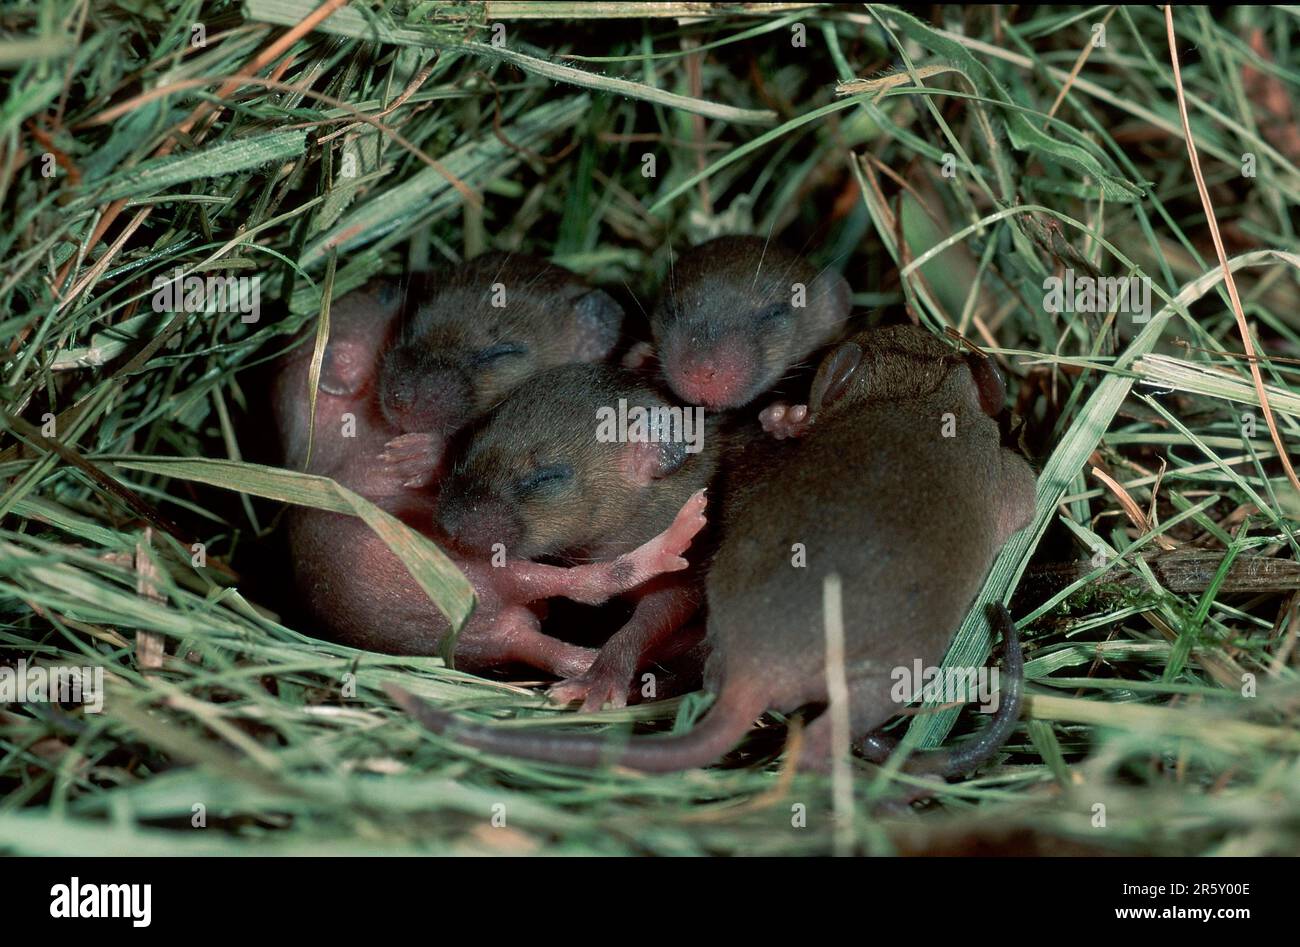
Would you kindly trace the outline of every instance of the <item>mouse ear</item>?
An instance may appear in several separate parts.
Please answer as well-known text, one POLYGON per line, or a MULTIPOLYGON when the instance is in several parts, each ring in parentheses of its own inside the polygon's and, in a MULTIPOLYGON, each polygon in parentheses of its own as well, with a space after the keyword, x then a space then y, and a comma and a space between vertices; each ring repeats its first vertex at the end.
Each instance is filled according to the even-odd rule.
POLYGON ((863 352, 859 345, 853 342, 846 342, 839 345, 821 362, 813 382, 809 403, 809 415, 813 415, 842 396, 848 387, 849 383, 861 364, 863 357, 863 352))
POLYGON ((991 356, 981 353, 968 353, 966 359, 974 380, 982 410, 991 417, 995 417, 1001 412, 1005 402, 1006 390, 1002 375, 991 356))
POLYGON ((686 444, 679 440, 668 440, 660 442, 630 441, 623 446, 622 471, 625 479, 632 484, 644 487, 655 481, 669 476, 681 468, 687 458, 686 444))
POLYGON ((827 305, 831 324, 836 325, 843 323, 848 317, 852 308, 852 290, 843 275, 833 270, 827 269, 818 275, 814 282, 827 305))
POLYGON ((574 323, 573 340, 574 355, 577 360, 587 362, 601 361, 607 357, 617 343, 624 314, 623 309, 609 294, 599 289, 592 289, 577 297, 573 304, 574 323))

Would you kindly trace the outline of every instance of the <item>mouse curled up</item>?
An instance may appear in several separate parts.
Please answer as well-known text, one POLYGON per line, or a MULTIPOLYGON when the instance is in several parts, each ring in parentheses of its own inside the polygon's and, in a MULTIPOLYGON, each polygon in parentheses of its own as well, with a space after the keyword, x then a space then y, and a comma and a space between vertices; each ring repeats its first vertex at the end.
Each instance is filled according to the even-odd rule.
MULTIPOLYGON (((720 437, 714 425, 692 425, 690 442, 670 430, 620 439, 612 417, 607 437, 601 437, 600 417, 621 404, 627 418, 665 416, 669 403, 630 374, 602 365, 568 365, 541 372, 522 384, 473 430, 441 494, 437 526, 460 552, 485 557, 498 544, 513 557, 529 559, 606 560, 646 543, 697 502, 718 468, 720 437)), ((628 622, 606 643, 592 668, 551 688, 557 701, 582 701, 585 709, 625 705, 636 671, 684 643, 672 640, 702 603, 700 574, 692 571, 660 576, 633 591, 634 610, 628 622)))
MULTIPOLYGON (((1001 446, 995 415, 1004 398, 1000 377, 983 356, 960 354, 920 327, 904 326, 866 331, 835 347, 823 360, 813 382, 805 427, 796 439, 754 444, 728 472, 720 541, 706 581, 709 656, 705 686, 717 696, 703 720, 685 734, 624 740, 504 729, 464 722, 391 685, 388 693, 425 726, 465 744, 512 756, 583 766, 613 764, 655 773, 707 765, 735 747, 766 710, 788 711, 828 702, 823 600, 826 576, 839 575, 843 591, 844 653, 851 730, 869 758, 890 751, 878 729, 903 708, 890 695, 895 667, 938 666, 1001 545, 1033 518, 1034 476, 1023 458, 1001 446), (806 568, 793 565, 795 543, 806 548, 806 568)), ((1020 715, 1021 655, 1009 615, 995 609, 1006 647, 1004 689, 992 725, 956 751, 937 751, 912 757, 908 770, 949 774, 969 769, 997 750, 1020 715)), ((822 713, 808 726, 799 765, 824 770, 833 755, 829 713, 822 713)))
MULTIPOLYGON (((332 308, 330 332, 317 391, 315 426, 308 472, 333 478, 441 544, 432 519, 444 463, 441 446, 454 427, 443 418, 434 436, 401 428, 379 395, 382 369, 392 370, 393 360, 384 358, 399 330, 404 301, 397 286, 378 281, 337 301, 332 308), (418 449, 401 451, 403 432, 423 439, 418 449)), ((475 588, 477 607, 457 640, 456 662, 467 669, 481 670, 509 663, 525 663, 561 677, 585 674, 597 654, 540 632, 545 599, 559 595, 594 605, 687 565, 681 555, 704 524, 702 496, 687 498, 659 535, 611 560, 566 568, 518 560, 496 568, 486 559, 451 557, 475 588)), ((334 639, 356 647, 396 654, 435 655, 449 624, 386 544, 359 518, 317 509, 295 508, 288 513, 288 532, 297 589, 305 605, 334 639)), ((426 300, 420 311, 442 313, 442 321, 464 320, 463 347, 452 346, 443 362, 472 367, 483 361, 481 345, 490 350, 510 338, 512 369, 471 372, 471 392, 480 380, 489 394, 471 396, 458 410, 459 425, 473 419, 481 404, 498 397, 533 372, 567 356, 571 360, 603 357, 616 340, 609 305, 571 273, 542 271, 532 258, 516 259, 521 269, 495 256, 470 270, 481 274, 483 301, 494 283, 505 288, 505 307, 466 305, 457 312, 426 300), (547 338, 534 349, 540 329, 519 330, 509 307, 515 301, 532 309, 545 305, 535 297, 545 285, 551 292, 547 338)), ((306 461, 310 412, 308 389, 311 348, 304 345, 283 365, 273 388, 272 403, 286 464, 301 469, 306 461)), ((472 295, 462 272, 454 286, 460 300, 472 295)), ((402 345, 430 343, 430 334, 414 331, 402 345)), ((436 320, 416 320, 426 329, 436 320)))

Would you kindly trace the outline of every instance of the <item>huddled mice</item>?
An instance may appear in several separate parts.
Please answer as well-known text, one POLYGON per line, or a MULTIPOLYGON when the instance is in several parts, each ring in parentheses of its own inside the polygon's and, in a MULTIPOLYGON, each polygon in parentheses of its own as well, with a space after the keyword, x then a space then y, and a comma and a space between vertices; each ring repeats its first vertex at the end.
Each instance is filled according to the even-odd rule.
MULTIPOLYGON (((284 466, 333 478, 437 543, 472 583, 477 605, 455 642, 455 665, 478 672, 525 664, 551 677, 550 698, 592 711, 637 699, 639 674, 674 655, 707 653, 703 679, 715 702, 696 727, 680 736, 624 739, 499 728, 469 722, 391 685, 392 698, 427 728, 491 752, 574 766, 620 765, 649 772, 707 766, 735 747, 765 711, 824 707, 829 700, 823 606, 828 580, 841 590, 849 719, 859 754, 880 762, 894 749, 880 729, 903 709, 890 686, 892 668, 939 664, 1002 544, 1033 517, 1035 476, 1023 458, 1002 445, 997 421, 1006 396, 993 362, 919 326, 855 326, 846 278, 762 237, 727 235, 675 255, 648 320, 653 343, 619 359, 628 318, 615 298, 555 263, 522 254, 491 253, 431 273, 414 294, 380 280, 334 301, 315 398, 308 392, 313 346, 302 344, 279 367, 272 398, 284 466), (547 621, 547 601, 558 597, 594 605, 621 598, 626 617, 598 649, 571 643, 547 621), (600 420, 626 418, 613 437, 600 420)), ((318 633, 357 647, 398 654, 436 655, 449 629, 447 621, 386 544, 357 517, 297 506, 286 517, 296 592, 318 633)), ((914 755, 908 769, 947 774, 968 771, 997 753, 1019 715, 1021 656, 1013 622, 999 607, 988 615, 1003 644, 1002 700, 991 724, 959 748, 914 755)), ((824 769, 832 755, 830 714, 823 712, 808 727, 798 765, 824 769)))

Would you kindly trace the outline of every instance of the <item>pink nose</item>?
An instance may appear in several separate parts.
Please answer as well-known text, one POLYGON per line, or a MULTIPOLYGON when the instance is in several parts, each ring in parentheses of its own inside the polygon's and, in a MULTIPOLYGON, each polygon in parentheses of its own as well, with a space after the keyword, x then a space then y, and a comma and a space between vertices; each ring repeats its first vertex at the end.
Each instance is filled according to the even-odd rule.
POLYGON ((670 369, 670 379, 676 392, 686 401, 713 409, 737 406, 750 382, 750 373, 740 364, 738 359, 725 353, 715 353, 708 356, 689 355, 681 360, 675 373, 670 369))

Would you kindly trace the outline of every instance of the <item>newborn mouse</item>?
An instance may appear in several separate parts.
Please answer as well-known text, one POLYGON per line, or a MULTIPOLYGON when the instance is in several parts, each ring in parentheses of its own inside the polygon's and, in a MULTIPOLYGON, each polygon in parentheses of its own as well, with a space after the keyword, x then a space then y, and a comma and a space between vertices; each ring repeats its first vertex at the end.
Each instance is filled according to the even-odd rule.
MULTIPOLYGON (((424 724, 463 743, 515 756, 579 765, 617 764, 647 771, 669 771, 709 764, 737 744, 758 716, 770 708, 785 712, 828 701, 823 602, 825 577, 840 576, 844 623, 844 662, 852 733, 878 751, 877 729, 902 709, 892 695, 893 669, 938 666, 1002 543, 1032 520, 1035 478, 1023 458, 1000 446, 999 429, 988 412, 992 394, 982 359, 957 353, 925 330, 906 326, 863 332, 836 347, 820 364, 809 401, 813 421, 799 440, 757 442, 728 473, 719 545, 707 578, 709 660, 705 680, 717 699, 698 727, 682 735, 617 740, 505 730, 458 721, 393 687, 389 692, 424 724)), ((947 773, 970 767, 996 750, 1019 716, 1019 646, 1004 610, 997 615, 1006 639, 1008 681, 993 725, 959 751, 920 756, 910 768, 947 773)), ((825 769, 832 755, 830 714, 824 713, 808 726, 800 765, 825 769)))
POLYGON ((723 236, 694 247, 673 264, 650 320, 663 373, 673 392, 686 403, 715 410, 739 408, 753 401, 782 379, 790 368, 840 334, 851 307, 851 290, 841 275, 828 269, 818 271, 808 260, 758 236, 723 236))
MULTIPOLYGON (((525 663, 561 677, 586 673, 597 654, 541 633, 539 614, 546 598, 562 595, 595 605, 663 574, 688 566, 681 554, 704 524, 702 496, 687 497, 663 532, 613 560, 565 568, 529 562, 499 563, 451 557, 475 588, 476 608, 457 640, 456 660, 463 668, 483 670, 509 663, 525 663)), ((437 498, 436 467, 417 486, 376 457, 397 433, 381 412, 375 392, 380 354, 403 302, 397 285, 377 282, 335 301, 316 399, 316 423, 309 472, 330 477, 425 534, 432 534, 429 512, 437 498)), ((296 506, 288 512, 287 525, 296 588, 305 607, 334 639, 356 647, 396 654, 436 655, 449 624, 399 559, 365 522, 354 516, 296 506)), ((305 459, 310 408, 308 388, 311 347, 303 346, 284 363, 275 381, 271 402, 287 466, 301 468, 305 459)))
MULTIPOLYGON (((643 543, 666 528, 690 497, 707 486, 717 470, 722 437, 714 423, 705 424, 703 409, 674 407, 629 373, 600 365, 567 365, 539 373, 521 385, 468 434, 468 440, 441 493, 437 525, 457 549, 472 556, 489 556, 497 549, 519 559, 557 558, 563 560, 608 559, 643 543)), ((560 700, 582 699, 587 708, 598 708, 606 701, 622 706, 635 672, 697 609, 701 598, 698 577, 675 573, 638 588, 632 619, 606 644, 591 675, 561 685, 554 693, 560 700)))
POLYGON ((624 313, 612 297, 559 266, 529 255, 491 252, 455 267, 445 267, 428 279, 433 290, 413 308, 383 357, 378 380, 379 405, 388 423, 400 433, 420 433, 444 440, 503 398, 514 387, 538 371, 570 362, 602 361, 616 345, 624 313))

